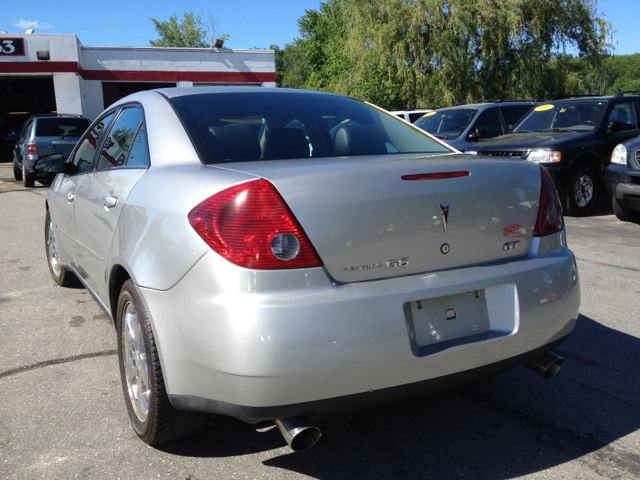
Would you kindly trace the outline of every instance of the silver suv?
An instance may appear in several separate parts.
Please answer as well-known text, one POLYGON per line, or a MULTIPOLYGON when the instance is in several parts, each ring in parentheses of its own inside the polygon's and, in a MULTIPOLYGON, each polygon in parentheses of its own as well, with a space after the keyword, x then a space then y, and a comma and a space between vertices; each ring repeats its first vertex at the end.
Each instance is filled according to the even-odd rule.
POLYGON ((51 179, 51 174, 36 173, 33 169, 34 163, 40 158, 56 153, 62 153, 65 159, 70 153, 79 139, 90 124, 88 119, 78 115, 64 114, 39 114, 31 117, 24 125, 21 131, 20 137, 14 148, 13 157, 14 178, 23 182, 24 187, 33 187, 36 179, 51 179))

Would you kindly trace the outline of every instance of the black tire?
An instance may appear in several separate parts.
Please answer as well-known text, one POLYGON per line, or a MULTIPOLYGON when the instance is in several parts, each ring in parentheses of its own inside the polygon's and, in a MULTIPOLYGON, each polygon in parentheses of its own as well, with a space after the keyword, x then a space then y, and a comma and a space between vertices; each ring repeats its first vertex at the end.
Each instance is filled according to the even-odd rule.
POLYGON ((22 170, 14 160, 13 167, 14 179, 17 181, 22 181, 22 170))
POLYGON ((614 213, 619 220, 624 221, 632 222, 636 222, 640 221, 640 211, 633 210, 625 207, 620 206, 615 196, 612 196, 612 206, 614 213))
POLYGON ((22 178, 23 186, 29 188, 34 188, 35 178, 33 173, 29 174, 26 168, 26 166, 24 162, 22 162, 22 178))
POLYGON ((592 167, 586 164, 577 164, 571 171, 567 181, 564 186, 561 196, 563 211, 565 215, 578 217, 586 215, 591 211, 595 204, 598 191, 598 181, 592 167))
POLYGON ((57 245, 49 210, 47 210, 45 217, 45 246, 48 266, 52 279, 57 285, 64 286, 70 286, 78 284, 78 280, 75 274, 65 269, 58 257, 57 245))
POLYGON ((165 388, 161 366, 155 340, 147 313, 132 280, 127 280, 122 287, 119 297, 116 318, 118 341, 118 354, 123 391, 130 421, 134 430, 141 440, 150 445, 155 445, 192 435, 202 430, 213 418, 213 414, 177 410, 171 405, 165 388), (128 335, 134 331, 137 335, 128 335), (142 339, 138 343, 136 337, 142 339), (131 377, 128 382, 127 376, 131 377))

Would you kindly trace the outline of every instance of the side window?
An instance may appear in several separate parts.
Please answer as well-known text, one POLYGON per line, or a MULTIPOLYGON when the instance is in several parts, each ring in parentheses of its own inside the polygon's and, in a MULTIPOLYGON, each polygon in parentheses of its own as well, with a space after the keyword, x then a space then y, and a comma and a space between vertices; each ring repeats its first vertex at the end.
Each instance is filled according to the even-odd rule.
POLYGON ((498 136, 504 133, 504 128, 503 121, 500 115, 498 108, 489 108, 480 114, 473 127, 472 126, 472 131, 481 127, 486 129, 487 133, 483 138, 490 138, 498 136))
POLYGON ((608 118, 607 123, 618 121, 622 122, 622 131, 634 130, 638 128, 636 116, 632 103, 630 102, 622 102, 615 105, 611 111, 608 118))
POLYGON ((134 168, 137 167, 148 167, 150 163, 149 157, 147 137, 144 122, 143 121, 130 149, 129 155, 126 162, 126 166, 134 168))
POLYGON ((69 168, 71 174, 83 173, 87 171, 91 170, 94 156, 105 130, 109 125, 115 116, 115 112, 113 112, 103 118, 87 135, 77 148, 74 155, 70 156, 66 163, 73 165, 73 167, 69 168))
POLYGON ((501 108, 505 121, 507 125, 515 125, 532 107, 532 105, 511 105, 507 106, 502 106, 501 108))
POLYGON ((410 113, 409 116, 409 120, 412 124, 413 123, 423 116, 424 113, 410 113))
POLYGON ((128 153, 142 119, 142 114, 138 108, 124 108, 111 128, 98 158, 96 170, 107 170, 119 166, 124 166, 128 153))

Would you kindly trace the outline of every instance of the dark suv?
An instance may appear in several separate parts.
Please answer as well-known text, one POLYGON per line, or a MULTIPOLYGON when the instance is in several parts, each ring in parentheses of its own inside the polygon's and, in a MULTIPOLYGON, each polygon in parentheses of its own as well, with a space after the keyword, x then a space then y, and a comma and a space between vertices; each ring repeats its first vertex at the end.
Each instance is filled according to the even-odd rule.
POLYGON ((617 92, 614 96, 576 96, 557 98, 533 109, 506 135, 497 138, 481 141, 467 149, 467 153, 489 156, 496 156, 527 160, 544 165, 552 176, 560 194, 564 212, 568 215, 579 216, 587 214, 594 205, 597 193, 603 186, 603 173, 609 163, 613 149, 619 144, 639 135, 640 91, 617 92))
POLYGON ((530 110, 539 103, 534 100, 475 100, 470 102, 460 103, 450 107, 438 109, 427 113, 413 123, 414 125, 442 140, 446 143, 463 152, 479 140, 501 136, 511 128, 530 110))
POLYGON ((33 187, 35 179, 50 178, 51 174, 36 173, 33 169, 33 165, 38 159, 51 154, 60 153, 66 158, 91 122, 88 119, 78 115, 62 114, 38 114, 30 118, 24 125, 13 152, 13 159, 14 179, 22 180, 24 187, 33 187))

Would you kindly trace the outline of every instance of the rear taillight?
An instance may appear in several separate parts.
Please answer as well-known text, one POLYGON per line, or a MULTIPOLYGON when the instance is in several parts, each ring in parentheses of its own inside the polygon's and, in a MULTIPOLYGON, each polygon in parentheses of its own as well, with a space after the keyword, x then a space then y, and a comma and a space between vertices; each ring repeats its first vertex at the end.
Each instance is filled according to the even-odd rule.
POLYGON ((541 189, 538 216, 533 235, 539 237, 551 234, 562 230, 564 224, 562 214, 562 210, 554 183, 546 168, 541 165, 541 189))
POLYGON ((302 229, 282 198, 270 182, 262 179, 244 183, 224 190, 210 197, 195 207, 188 215, 189 221, 195 230, 212 249, 231 262, 242 267, 257 269, 285 269, 304 268, 322 266, 321 262, 302 229))
POLYGON ((31 143, 27 145, 27 154, 30 155, 38 155, 37 149, 35 143, 31 143))

